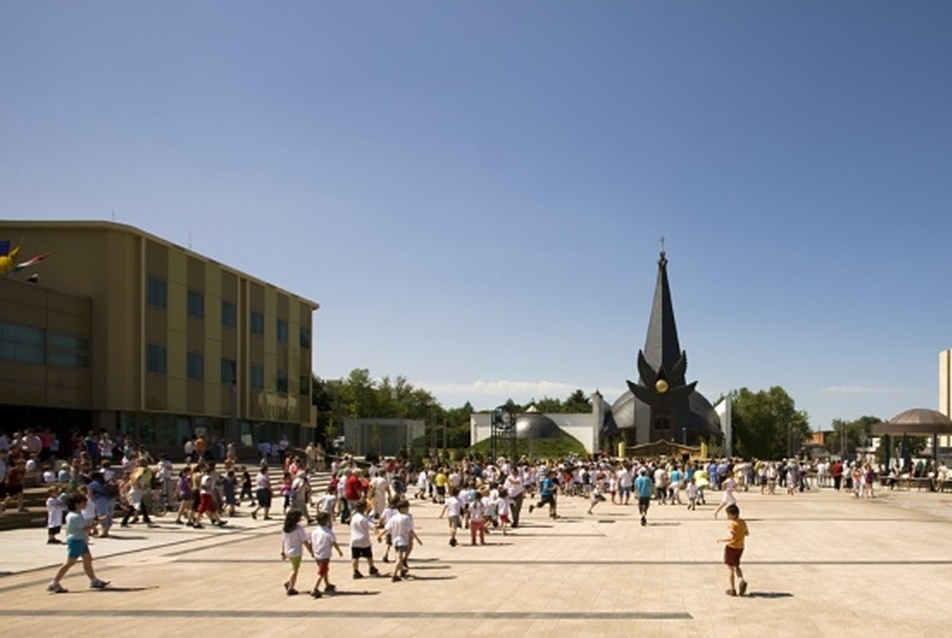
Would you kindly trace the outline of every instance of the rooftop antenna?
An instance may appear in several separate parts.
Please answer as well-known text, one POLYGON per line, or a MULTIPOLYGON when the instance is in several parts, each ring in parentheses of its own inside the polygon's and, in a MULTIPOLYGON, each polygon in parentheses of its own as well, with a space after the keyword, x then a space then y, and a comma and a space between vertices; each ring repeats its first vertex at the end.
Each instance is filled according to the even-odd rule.
POLYGON ((113 208, 111 212, 112 217, 112 221, 115 222, 115 211, 113 208))
POLYGON ((188 232, 188 246, 189 250, 192 250, 192 234, 190 229, 188 232))

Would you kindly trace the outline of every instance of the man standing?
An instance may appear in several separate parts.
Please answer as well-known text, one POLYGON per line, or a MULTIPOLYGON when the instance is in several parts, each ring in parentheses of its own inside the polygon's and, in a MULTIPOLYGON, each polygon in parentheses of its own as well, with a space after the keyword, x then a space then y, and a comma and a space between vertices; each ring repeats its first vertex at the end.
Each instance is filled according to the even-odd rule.
POLYGON ((305 450, 305 454, 307 461, 307 469, 309 473, 313 473, 317 471, 317 449, 313 441, 310 441, 305 450))
POLYGON ((638 476, 633 483, 638 495, 638 501, 639 513, 641 516, 641 525, 646 527, 647 523, 646 517, 650 504, 653 488, 652 481, 646 468, 642 467, 639 471, 638 476))
POLYGON ((525 495, 525 487, 518 467, 514 465, 511 469, 505 481, 505 487, 511 500, 512 518, 512 528, 518 528, 522 508, 525 495))
POLYGON ((633 482, 631 470, 629 463, 625 462, 620 469, 616 473, 618 489, 620 497, 620 501, 625 505, 629 505, 633 487, 633 482))

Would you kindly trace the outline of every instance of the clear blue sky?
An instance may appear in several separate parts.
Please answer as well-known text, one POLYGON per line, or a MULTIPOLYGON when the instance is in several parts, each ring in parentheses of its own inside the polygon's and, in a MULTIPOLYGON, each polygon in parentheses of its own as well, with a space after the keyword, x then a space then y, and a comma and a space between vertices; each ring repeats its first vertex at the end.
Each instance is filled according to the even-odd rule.
POLYGON ((690 378, 710 399, 736 388, 785 387, 816 428, 869 413, 886 419, 909 407, 937 407, 937 352, 952 345, 952 213, 952 4, 945 2, 291 2, 0 2, 0 219, 113 219, 141 228, 321 303, 314 319, 316 374, 331 379, 365 366, 375 377, 404 375, 450 408, 469 400, 478 408, 599 388, 611 402, 637 374, 635 359, 644 342, 662 234, 666 239, 672 295, 690 378))

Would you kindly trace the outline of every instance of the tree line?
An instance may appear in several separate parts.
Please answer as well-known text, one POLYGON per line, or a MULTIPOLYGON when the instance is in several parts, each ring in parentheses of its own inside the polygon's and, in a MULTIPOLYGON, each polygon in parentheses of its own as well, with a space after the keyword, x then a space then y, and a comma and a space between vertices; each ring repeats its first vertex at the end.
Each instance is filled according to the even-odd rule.
MULTIPOLYGON (((317 410, 317 435, 329 442, 343 433, 344 420, 350 418, 404 418, 426 422, 428 435, 439 447, 466 448, 470 445, 470 417, 476 410, 469 401, 456 408, 444 408, 428 390, 414 386, 404 376, 373 378, 367 368, 357 368, 343 379, 324 379, 312 375, 312 400, 317 410)), ((796 408, 795 400, 781 387, 775 386, 765 390, 753 391, 745 387, 731 392, 733 449, 735 454, 747 458, 780 458, 798 455, 812 434, 807 413, 796 408)), ((864 416, 854 421, 835 419, 832 424, 832 435, 827 438, 826 448, 832 454, 850 454, 858 447, 868 445, 871 425, 881 420, 871 416, 864 416)), ((577 389, 564 399, 545 397, 521 405, 510 398, 503 406, 512 414, 524 413, 532 406, 541 413, 586 413, 592 410, 591 398, 582 390, 577 389)))

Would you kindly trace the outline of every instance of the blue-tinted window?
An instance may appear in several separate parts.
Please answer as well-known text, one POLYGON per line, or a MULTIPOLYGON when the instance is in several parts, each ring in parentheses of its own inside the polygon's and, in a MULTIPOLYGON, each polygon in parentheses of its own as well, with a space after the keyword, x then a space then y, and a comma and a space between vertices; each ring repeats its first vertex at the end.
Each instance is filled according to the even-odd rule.
POLYGON ((146 349, 146 367, 148 372, 159 374, 166 374, 167 370, 167 354, 165 346, 153 344, 147 344, 146 349))
POLYGON ((221 383, 226 384, 233 384, 237 383, 237 368, 236 361, 232 359, 222 358, 221 361, 220 375, 221 383))
POLYGON ((237 326, 237 308, 235 304, 228 301, 222 301, 221 305, 222 325, 227 327, 236 328, 237 326))
POLYGON ((249 369, 249 383, 251 388, 258 389, 264 389, 264 372, 262 366, 255 365, 251 365, 249 369))
POLYGON ((204 380, 204 355, 199 352, 187 352, 187 375, 189 379, 196 380, 204 380))
POLYGON ((276 336, 277 342, 283 344, 287 344, 289 339, 289 329, 288 322, 284 320, 278 318, 276 325, 276 336))
POLYGON ((45 360, 45 333, 43 329, 18 324, 6 323, 0 323, 0 359, 28 363, 43 364, 45 360))
POLYGON ((258 311, 250 311, 249 327, 251 335, 264 336, 264 314, 258 311))
POLYGON ((311 379, 307 376, 301 376, 299 380, 299 395, 309 395, 310 391, 311 379))
POLYGON ((311 345, 311 334, 310 329, 302 326, 299 332, 300 347, 304 349, 310 349, 311 345))
POLYGON ((204 318, 204 296, 202 292, 193 290, 188 290, 187 299, 187 310, 189 316, 197 318, 204 318))
POLYGON ((66 367, 76 367, 89 368, 90 343, 88 339, 68 334, 55 332, 48 332, 47 337, 47 364, 66 367))
POLYGON ((47 357, 47 364, 65 367, 74 367, 89 368, 89 357, 84 355, 73 354, 58 352, 50 352, 47 357))
POLYGON ((284 370, 278 370, 276 377, 276 391, 278 392, 287 393, 289 385, 288 373, 284 370))
POLYGON ((147 302, 152 305, 164 308, 167 307, 167 284, 164 280, 150 276, 147 279, 147 286, 146 290, 147 298, 147 302))

